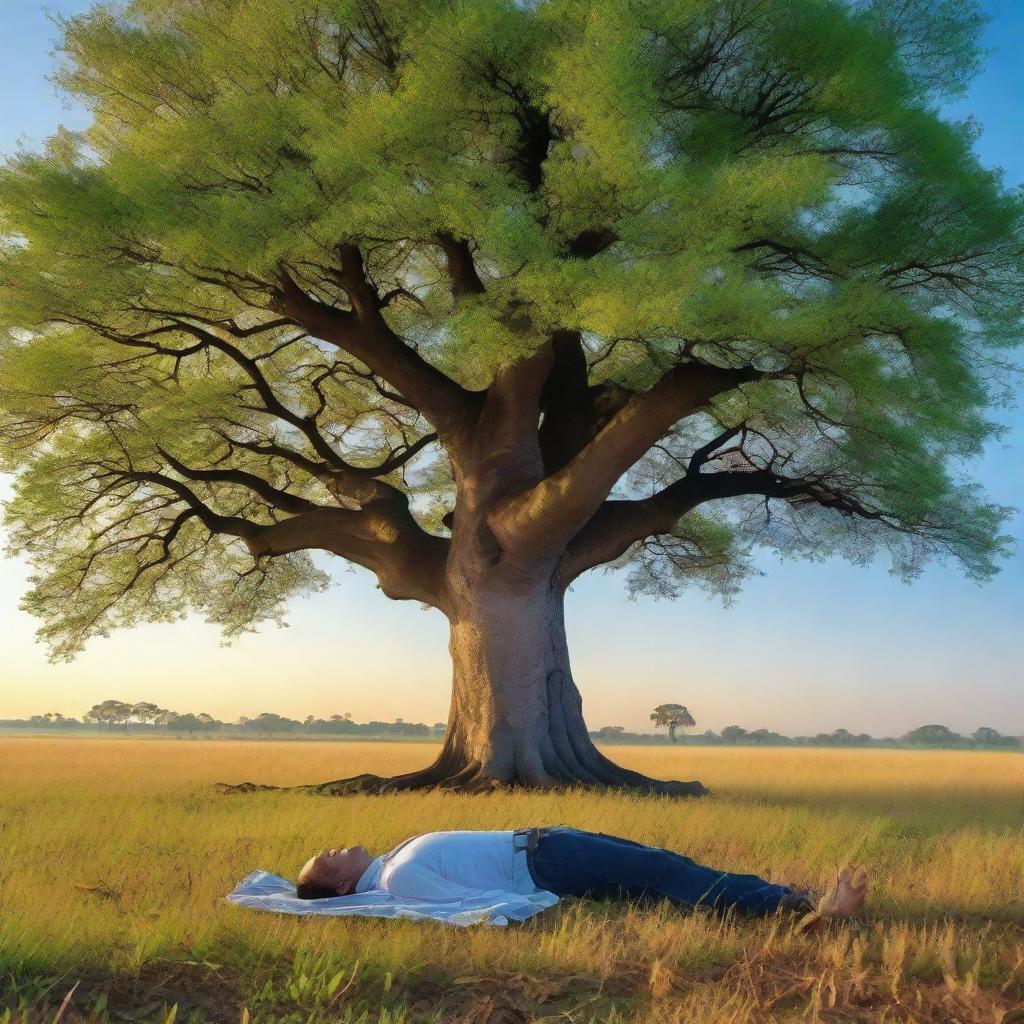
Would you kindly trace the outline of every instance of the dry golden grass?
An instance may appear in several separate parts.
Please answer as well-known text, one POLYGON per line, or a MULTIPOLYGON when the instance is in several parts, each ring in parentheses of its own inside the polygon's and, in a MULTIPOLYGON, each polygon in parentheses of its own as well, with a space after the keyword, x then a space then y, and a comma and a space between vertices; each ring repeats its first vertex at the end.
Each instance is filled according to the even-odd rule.
POLYGON ((177 1021, 252 1020, 403 1022, 668 1021, 1002 1021, 1024 994, 1024 760, 1017 754, 897 751, 614 747, 608 752, 626 765, 661 777, 702 779, 715 795, 700 802, 576 792, 467 797, 441 793, 339 798, 271 793, 219 797, 212 783, 249 780, 285 785, 330 779, 369 770, 386 775, 426 764, 435 752, 430 744, 19 738, 0 740, 0 1021, 52 1020, 66 991, 81 981, 61 1020, 164 1019, 176 1003, 177 1021), (433 829, 502 828, 560 822, 680 850, 707 863, 820 889, 842 859, 864 859, 873 869, 873 893, 865 920, 816 937, 795 936, 784 921, 726 921, 659 908, 571 901, 508 929, 260 914, 233 906, 222 898, 249 871, 260 867, 293 877, 306 856, 325 845, 363 843, 377 853, 411 834, 433 829))

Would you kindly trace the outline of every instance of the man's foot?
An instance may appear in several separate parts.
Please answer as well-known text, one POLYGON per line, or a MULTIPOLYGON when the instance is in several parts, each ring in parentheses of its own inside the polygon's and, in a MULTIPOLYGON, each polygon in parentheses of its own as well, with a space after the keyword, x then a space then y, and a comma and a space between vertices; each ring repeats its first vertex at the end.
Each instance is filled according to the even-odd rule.
POLYGON ((839 871, 835 885, 819 906, 819 911, 823 916, 836 919, 849 918, 858 912, 864 905, 868 888, 868 872, 863 865, 856 868, 848 864, 839 871))
POLYGON ((836 881, 826 896, 819 902, 817 910, 807 914, 802 918, 797 926, 797 932, 805 934, 813 933, 824 928, 829 920, 836 919, 840 920, 849 918, 855 914, 864 906, 868 887, 868 873, 863 865, 855 869, 852 865, 845 865, 838 873, 836 881))

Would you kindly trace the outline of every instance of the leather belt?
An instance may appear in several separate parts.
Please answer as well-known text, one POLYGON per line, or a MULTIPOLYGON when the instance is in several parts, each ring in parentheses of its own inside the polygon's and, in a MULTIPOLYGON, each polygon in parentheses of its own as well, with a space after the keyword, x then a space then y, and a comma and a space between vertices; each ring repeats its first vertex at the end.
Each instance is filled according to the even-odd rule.
POLYGON ((518 851, 524 849, 532 853, 543 836, 555 831, 572 831, 574 827, 564 824, 559 825, 535 827, 515 830, 513 838, 514 849, 518 851))
POLYGON ((534 850, 541 837, 548 829, 544 827, 534 827, 536 828, 519 829, 514 832, 513 841, 513 847, 515 851, 524 850, 531 852, 534 850))

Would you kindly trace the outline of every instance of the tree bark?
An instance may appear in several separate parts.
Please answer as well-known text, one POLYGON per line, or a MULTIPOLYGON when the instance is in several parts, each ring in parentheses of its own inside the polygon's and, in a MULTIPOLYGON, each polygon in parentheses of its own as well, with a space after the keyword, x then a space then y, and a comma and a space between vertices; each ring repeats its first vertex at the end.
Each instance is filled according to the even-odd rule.
POLYGON ((447 733, 437 772, 460 788, 491 788, 505 784, 545 788, 572 785, 636 787, 651 792, 698 795, 706 791, 699 783, 655 780, 615 765, 595 748, 585 724, 581 697, 572 676, 564 620, 564 591, 545 577, 522 589, 495 584, 477 592, 464 592, 452 613, 450 647, 453 663, 453 688, 447 733))

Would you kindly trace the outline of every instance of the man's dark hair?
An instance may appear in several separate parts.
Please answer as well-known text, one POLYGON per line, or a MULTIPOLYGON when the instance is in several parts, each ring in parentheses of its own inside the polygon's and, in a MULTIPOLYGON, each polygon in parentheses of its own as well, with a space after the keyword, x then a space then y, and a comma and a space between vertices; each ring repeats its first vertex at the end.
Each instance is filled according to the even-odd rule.
POLYGON ((338 896, 338 892, 334 889, 323 887, 309 883, 301 883, 297 885, 296 892, 298 898, 304 900, 330 898, 338 896))

